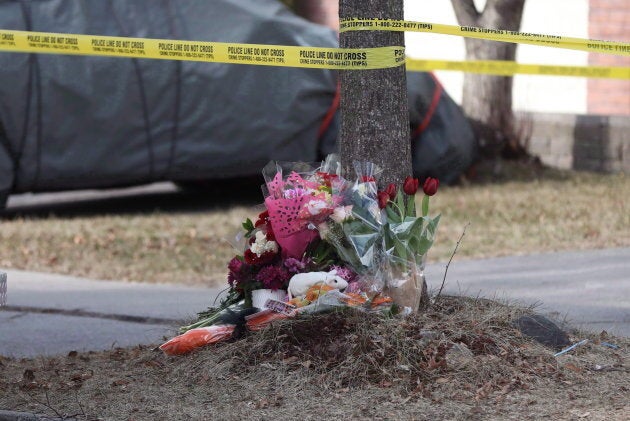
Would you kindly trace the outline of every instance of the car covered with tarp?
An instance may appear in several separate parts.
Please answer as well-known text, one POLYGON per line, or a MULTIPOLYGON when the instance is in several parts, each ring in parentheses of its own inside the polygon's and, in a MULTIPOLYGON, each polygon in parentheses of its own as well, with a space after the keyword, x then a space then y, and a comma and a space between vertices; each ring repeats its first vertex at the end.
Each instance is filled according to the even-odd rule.
MULTIPOLYGON (((203 62, 0 52, 0 206, 13 193, 127 186, 166 180, 184 182, 255 175, 271 160, 292 161, 315 161, 335 150, 339 124, 337 71, 327 70, 210 63, 203 62)), ((331 30, 298 17, 277 0, 159 0, 42 0, 36 1, 0 0, 0 29, 29 31, 224 42, 330 47, 338 47, 337 35, 331 30)), ((408 73, 414 171, 418 177, 430 175, 452 182, 470 165, 476 154, 476 138, 461 110, 444 91, 435 77, 428 73, 408 73)))

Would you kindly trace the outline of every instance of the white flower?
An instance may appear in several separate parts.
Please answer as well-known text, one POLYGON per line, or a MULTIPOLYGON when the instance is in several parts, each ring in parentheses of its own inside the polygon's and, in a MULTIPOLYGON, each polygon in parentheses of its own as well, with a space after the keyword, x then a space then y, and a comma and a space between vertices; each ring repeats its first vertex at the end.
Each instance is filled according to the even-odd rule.
POLYGON ((320 237, 322 240, 326 240, 329 233, 330 233, 330 229, 327 223, 322 223, 317 226, 318 232, 319 230, 320 237))
POLYGON ((349 206, 342 206, 335 208, 332 215, 331 214, 331 219, 336 222, 339 223, 352 219, 352 205, 347 205, 349 206))
POLYGON ((274 241, 267 241, 264 246, 264 252, 270 252, 277 253, 278 251, 278 246, 276 242, 274 241))
POLYGON ((251 244, 250 248, 251 252, 256 254, 259 258, 263 254, 268 252, 278 253, 278 244, 274 241, 267 241, 266 234, 261 231, 257 231, 255 235, 255 241, 251 244))
POLYGON ((328 206, 326 202, 321 200, 312 200, 307 203, 306 207, 308 212, 313 216, 318 215, 322 212, 322 210, 326 209, 328 206))

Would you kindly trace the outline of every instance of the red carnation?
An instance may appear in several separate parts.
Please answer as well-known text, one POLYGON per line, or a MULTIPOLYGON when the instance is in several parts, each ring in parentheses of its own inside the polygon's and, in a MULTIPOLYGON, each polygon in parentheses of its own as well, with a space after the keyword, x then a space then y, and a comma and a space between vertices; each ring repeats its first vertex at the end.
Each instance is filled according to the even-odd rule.
POLYGON ((269 219, 269 213, 267 209, 259 214, 258 219, 254 225, 257 229, 260 225, 261 226, 268 223, 269 219))
POLYGON ((256 266, 260 266, 268 264, 272 262, 276 258, 276 253, 269 251, 264 253, 259 256, 255 253, 248 249, 244 252, 244 258, 246 263, 250 265, 256 266))
POLYGON ((437 191, 439 186, 439 180, 436 178, 428 177, 425 181, 423 186, 423 190, 425 194, 429 196, 433 196, 437 191))
POLYGON ((333 180, 338 178, 338 175, 324 172, 317 172, 316 175, 322 179, 325 186, 330 188, 331 186, 332 188, 332 182, 333 180))
POLYGON ((415 195, 419 187, 419 180, 410 176, 407 176, 403 184, 403 190, 407 195, 411 196, 415 195))

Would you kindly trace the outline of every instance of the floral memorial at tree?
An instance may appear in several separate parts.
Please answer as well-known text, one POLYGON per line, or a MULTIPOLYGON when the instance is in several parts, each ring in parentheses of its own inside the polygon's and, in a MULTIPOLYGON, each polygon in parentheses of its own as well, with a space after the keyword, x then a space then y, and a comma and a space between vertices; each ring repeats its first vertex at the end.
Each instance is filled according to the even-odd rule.
POLYGON ((423 184, 424 197, 418 210, 414 198, 420 186, 419 180, 408 176, 402 185, 390 184, 380 191, 377 186, 382 170, 373 163, 354 161, 354 175, 342 175, 341 166, 336 156, 331 154, 321 165, 272 162, 264 168, 264 208, 254 220, 248 219, 242 224, 242 229, 231 242, 238 253, 227 264, 228 290, 220 305, 201 314, 197 322, 181 328, 182 334, 163 344, 160 349, 171 355, 186 353, 201 346, 222 341, 264 328, 274 322, 339 309, 404 316, 418 311, 428 305, 421 298, 426 295, 423 271, 427 253, 433 244, 440 216, 429 216, 429 200, 438 190, 439 180, 428 177, 423 184))

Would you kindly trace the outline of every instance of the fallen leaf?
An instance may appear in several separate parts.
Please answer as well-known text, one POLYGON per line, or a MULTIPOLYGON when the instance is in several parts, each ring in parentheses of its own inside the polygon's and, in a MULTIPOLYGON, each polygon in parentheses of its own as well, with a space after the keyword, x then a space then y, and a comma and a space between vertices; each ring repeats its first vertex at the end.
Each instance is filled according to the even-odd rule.
POLYGON ((583 369, 579 367, 572 363, 567 363, 563 366, 567 369, 577 373, 582 373, 583 371, 583 369))
POLYGON ((269 402, 267 399, 263 399, 259 401, 254 405, 255 409, 264 409, 269 407, 269 402))
POLYGON ((121 379, 114 381, 111 385, 115 387, 116 386, 122 386, 126 385, 130 383, 130 380, 126 379, 121 379))
POLYGON ((88 372, 80 373, 76 373, 71 376, 70 378, 71 380, 79 382, 89 379, 93 377, 93 373, 91 370, 88 372))

